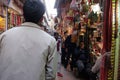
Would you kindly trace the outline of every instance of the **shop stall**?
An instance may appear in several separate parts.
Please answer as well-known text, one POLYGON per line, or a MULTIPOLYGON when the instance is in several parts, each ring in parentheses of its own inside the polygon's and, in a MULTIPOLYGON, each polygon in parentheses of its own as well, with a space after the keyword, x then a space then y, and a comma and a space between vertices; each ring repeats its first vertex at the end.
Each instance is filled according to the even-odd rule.
POLYGON ((18 26, 23 22, 22 10, 23 4, 21 1, 17 0, 11 0, 9 4, 9 6, 7 12, 7 17, 8 21, 7 19, 8 26, 7 24, 7 29, 9 29, 13 27, 18 26))
POLYGON ((60 31, 63 33, 68 32, 68 35, 72 34, 72 41, 77 44, 78 47, 81 42, 84 42, 85 46, 85 48, 89 51, 90 59, 89 59, 91 64, 94 65, 95 62, 97 58, 102 55, 106 52, 111 52, 109 62, 107 62, 106 58, 107 57, 103 58, 100 69, 100 76, 99 80, 119 80, 120 78, 120 47, 120 18, 120 1, 118 0, 71 0, 71 2, 69 3, 64 3, 66 4, 58 9, 62 12, 59 12, 59 15, 62 21, 62 27, 60 31))
POLYGON ((23 21, 23 16, 13 9, 12 8, 8 8, 8 29, 13 28, 11 27, 19 26, 23 21))
POLYGON ((69 34, 72 34, 72 38, 76 39, 74 41, 77 45, 78 47, 81 42, 84 42, 85 46, 85 48, 90 52, 87 52, 91 55, 90 60, 90 62, 94 64, 96 62, 92 62, 96 60, 92 60, 91 56, 92 58, 93 56, 97 58, 98 57, 101 55, 101 51, 103 46, 103 32, 102 34, 103 28, 103 22, 102 17, 103 13, 100 8, 99 3, 97 1, 95 2, 84 0, 72 0, 71 4, 70 2, 70 6, 69 11, 68 9, 67 11, 68 7, 66 7, 67 12, 66 15, 61 16, 63 17, 63 27, 64 31, 62 32, 67 31, 69 36, 69 34), (71 29, 73 30, 70 30, 71 29))
POLYGON ((9 29, 13 27, 13 26, 17 26, 21 24, 23 21, 22 10, 21 9, 23 5, 23 3, 18 0, 0 0, 0 33, 4 32, 4 31, 9 29))
POLYGON ((6 29, 6 9, 7 7, 9 2, 6 0, 1 0, 0 3, 0 33, 4 32, 6 29))
POLYGON ((63 24, 62 28, 60 28, 63 33, 66 32, 68 32, 68 35, 72 34, 72 38, 73 42, 79 46, 81 42, 84 42, 85 46, 86 50, 87 49, 89 55, 89 60, 92 65, 94 65, 95 62, 97 58, 98 58, 106 52, 111 52, 111 64, 113 68, 110 71, 106 65, 105 59, 103 59, 101 66, 100 72, 101 72, 100 76, 100 80, 108 80, 106 79, 114 80, 115 77, 114 72, 115 70, 118 71, 115 67, 115 66, 117 67, 115 63, 116 59, 115 55, 116 51, 116 35, 117 29, 115 24, 117 19, 116 15, 117 16, 115 11, 118 11, 115 9, 117 9, 115 5, 116 1, 114 0, 110 1, 112 0, 73 0, 69 3, 66 3, 66 6, 62 7, 61 9, 62 13, 61 11, 62 26, 63 24))

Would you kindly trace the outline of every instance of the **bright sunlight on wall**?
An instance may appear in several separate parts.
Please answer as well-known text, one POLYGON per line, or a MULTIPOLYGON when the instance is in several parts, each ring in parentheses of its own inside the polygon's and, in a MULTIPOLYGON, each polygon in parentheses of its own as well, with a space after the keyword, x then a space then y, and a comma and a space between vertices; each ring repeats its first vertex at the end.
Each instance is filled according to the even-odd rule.
POLYGON ((53 15, 51 16, 55 17, 57 15, 57 11, 54 7, 55 3, 55 0, 45 0, 46 4, 47 11, 49 16, 53 15))

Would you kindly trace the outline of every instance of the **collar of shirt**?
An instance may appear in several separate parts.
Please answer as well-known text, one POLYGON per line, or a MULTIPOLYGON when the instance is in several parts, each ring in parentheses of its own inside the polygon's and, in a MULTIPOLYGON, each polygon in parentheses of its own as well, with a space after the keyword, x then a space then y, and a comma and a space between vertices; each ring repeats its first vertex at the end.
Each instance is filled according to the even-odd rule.
POLYGON ((34 23, 30 22, 26 22, 22 24, 21 25, 21 26, 26 27, 32 27, 40 29, 42 28, 38 25, 34 23))

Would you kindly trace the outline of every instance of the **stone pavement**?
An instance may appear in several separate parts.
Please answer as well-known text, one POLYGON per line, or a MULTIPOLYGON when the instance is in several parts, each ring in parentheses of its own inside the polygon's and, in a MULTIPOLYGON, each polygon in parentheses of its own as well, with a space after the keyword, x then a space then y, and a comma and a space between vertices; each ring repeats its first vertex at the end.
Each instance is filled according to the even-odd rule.
POLYGON ((76 78, 73 72, 67 70, 63 67, 61 68, 61 72, 63 75, 63 77, 57 77, 57 79, 55 80, 82 80, 84 79, 76 78))

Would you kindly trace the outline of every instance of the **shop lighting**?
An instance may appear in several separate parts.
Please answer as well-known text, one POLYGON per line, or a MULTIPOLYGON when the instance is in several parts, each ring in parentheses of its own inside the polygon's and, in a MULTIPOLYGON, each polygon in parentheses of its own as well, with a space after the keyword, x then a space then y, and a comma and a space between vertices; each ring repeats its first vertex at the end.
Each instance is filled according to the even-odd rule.
POLYGON ((4 20, 2 19, 4 18, 0 17, 0 22, 4 20))
POLYGON ((91 8, 95 14, 97 11, 97 14, 101 13, 101 10, 98 2, 97 4, 91 5, 91 8))

